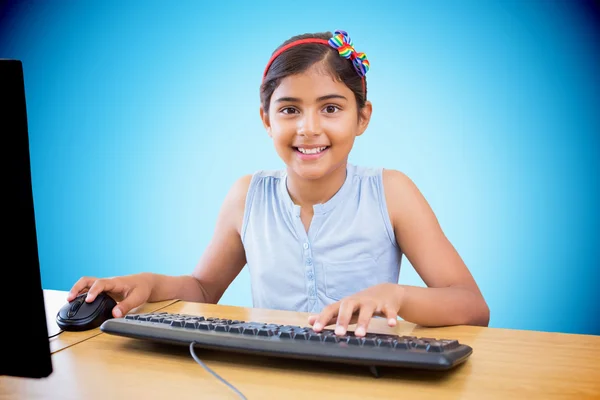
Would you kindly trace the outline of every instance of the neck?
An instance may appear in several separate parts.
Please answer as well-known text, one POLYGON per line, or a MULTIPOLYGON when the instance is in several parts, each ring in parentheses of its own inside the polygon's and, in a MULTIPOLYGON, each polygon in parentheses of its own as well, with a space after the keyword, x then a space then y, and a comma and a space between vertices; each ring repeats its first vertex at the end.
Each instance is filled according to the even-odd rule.
POLYGON ((288 169, 287 189, 294 204, 304 207, 311 207, 316 204, 322 204, 328 201, 340 190, 346 179, 346 164, 345 162, 327 175, 315 180, 304 179, 297 175, 292 170, 288 169))

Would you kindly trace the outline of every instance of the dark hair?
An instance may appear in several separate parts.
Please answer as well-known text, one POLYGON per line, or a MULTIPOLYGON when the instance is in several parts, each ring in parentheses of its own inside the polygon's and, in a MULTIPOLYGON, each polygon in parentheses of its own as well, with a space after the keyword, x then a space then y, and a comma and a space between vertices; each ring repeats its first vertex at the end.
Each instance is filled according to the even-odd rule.
MULTIPOLYGON (((317 43, 307 43, 292 47, 279 55, 272 63, 260 87, 260 96, 261 104, 265 112, 268 113, 271 96, 280 83, 282 79, 290 75, 302 73, 315 64, 321 62, 328 72, 337 80, 344 83, 355 95, 358 110, 360 116, 360 110, 364 107, 366 99, 366 78, 364 84, 364 89, 362 79, 355 69, 351 61, 339 55, 338 51, 332 47, 317 43)), ((280 48, 294 41, 309 38, 329 39, 333 36, 331 32, 307 34, 294 36, 283 43, 275 50, 273 54, 280 48)))

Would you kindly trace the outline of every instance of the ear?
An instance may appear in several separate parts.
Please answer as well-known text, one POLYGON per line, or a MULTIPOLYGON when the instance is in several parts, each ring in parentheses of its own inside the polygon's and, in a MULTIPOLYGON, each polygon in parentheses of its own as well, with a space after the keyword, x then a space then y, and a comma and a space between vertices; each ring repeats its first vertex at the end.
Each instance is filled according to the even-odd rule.
POLYGON ((271 128, 268 112, 265 112, 265 111, 261 105, 260 110, 260 117, 267 132, 270 137, 272 137, 271 128))
POLYGON ((358 131, 356 136, 359 136, 363 134, 367 128, 371 118, 372 112, 372 104, 370 101, 366 101, 364 106, 360 111, 359 119, 358 120, 358 131))

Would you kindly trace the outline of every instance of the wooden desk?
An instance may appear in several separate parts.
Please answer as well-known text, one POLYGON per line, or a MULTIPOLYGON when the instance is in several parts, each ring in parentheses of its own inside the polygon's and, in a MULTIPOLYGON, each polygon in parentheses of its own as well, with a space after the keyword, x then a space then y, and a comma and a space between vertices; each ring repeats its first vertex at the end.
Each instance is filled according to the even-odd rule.
MULTIPOLYGON (((198 349, 196 353, 208 366, 236 387, 250 399, 372 399, 561 399, 600 399, 600 337, 460 326, 434 329, 424 329, 402 321, 395 329, 387 328, 384 320, 373 320, 371 331, 432 337, 456 338, 474 348, 474 353, 466 363, 452 371, 440 372, 383 369, 381 378, 374 378, 367 369, 362 367, 239 355, 198 349)), ((187 346, 176 347, 102 334, 53 355, 54 374, 44 380, 0 378, 0 399, 51 399, 127 399, 135 397, 157 399, 236 399, 236 394, 206 371, 191 358, 187 346)), ((160 310, 172 312, 276 323, 306 325, 307 314, 178 302, 160 310)))
MULTIPOLYGON (((51 336, 61 331, 56 322, 56 316, 61 307, 67 303, 67 291, 48 290, 44 289, 45 310, 48 330, 48 335, 51 336)), ((50 345, 51 353, 57 352, 73 345, 89 339, 102 333, 99 328, 81 332, 62 332, 61 334, 50 339, 50 345)), ((144 304, 130 312, 138 312, 153 312, 176 302, 174 299, 173 301, 168 301, 144 304)))

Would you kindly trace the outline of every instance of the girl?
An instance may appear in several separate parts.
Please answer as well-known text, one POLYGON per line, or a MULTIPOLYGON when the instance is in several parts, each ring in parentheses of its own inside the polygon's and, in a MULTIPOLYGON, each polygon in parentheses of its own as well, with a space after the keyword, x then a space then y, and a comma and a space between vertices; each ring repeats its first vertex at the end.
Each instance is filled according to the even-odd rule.
POLYGON ((344 335, 350 323, 356 322, 355 336, 365 336, 372 316, 384 316, 393 327, 398 317, 423 326, 439 326, 461 324, 488 326, 489 309, 472 275, 442 231, 432 210, 412 181, 399 171, 355 166, 347 163, 355 138, 366 131, 372 112, 372 105, 367 99, 366 74, 370 66, 365 54, 356 52, 349 36, 344 31, 296 36, 285 42, 274 52, 265 69, 260 92, 262 122, 286 168, 281 171, 262 171, 240 178, 227 195, 219 215, 213 237, 191 276, 169 276, 145 273, 107 279, 81 278, 69 292, 68 301, 88 289, 87 301, 91 301, 102 291, 108 292, 122 301, 112 311, 117 318, 143 303, 177 298, 186 301, 217 303, 229 285, 246 264, 250 272, 254 307, 312 312, 308 322, 316 332, 335 322, 335 334, 344 335), (402 255, 407 257, 428 287, 424 288, 397 284, 402 255))

